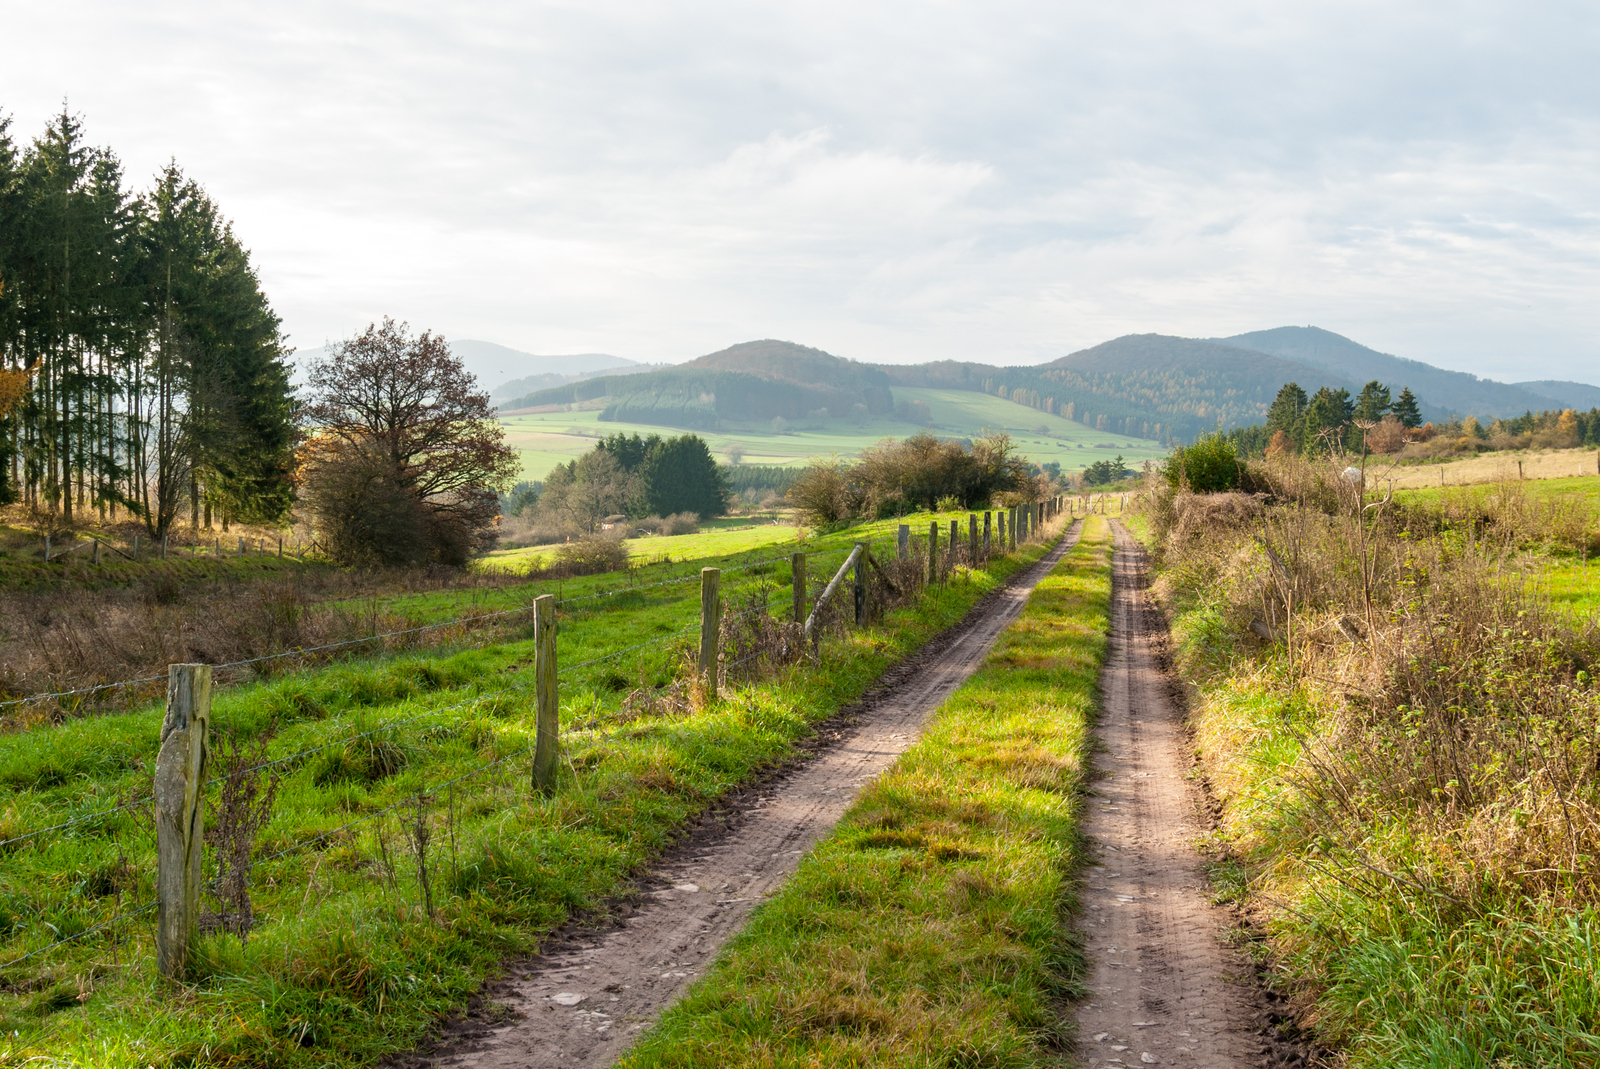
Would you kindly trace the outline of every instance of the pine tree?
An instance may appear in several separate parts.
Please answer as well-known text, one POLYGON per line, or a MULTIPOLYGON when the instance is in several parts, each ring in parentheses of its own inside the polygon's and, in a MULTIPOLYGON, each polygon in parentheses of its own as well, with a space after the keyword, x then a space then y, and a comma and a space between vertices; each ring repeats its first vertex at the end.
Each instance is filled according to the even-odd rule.
POLYGON ((1301 436, 1302 424, 1308 405, 1308 399, 1304 389, 1294 382, 1289 382, 1281 388, 1268 410, 1266 421, 1267 428, 1272 431, 1283 430, 1292 442, 1298 442, 1301 436))
POLYGON ((707 518, 726 512, 728 493, 724 477, 704 440, 693 434, 664 440, 650 452, 641 469, 646 483, 646 495, 651 511, 660 517, 687 511, 707 518))
POLYGON ((1393 404, 1391 410, 1404 426, 1408 428, 1415 428, 1421 426, 1423 421, 1421 415, 1418 400, 1408 387, 1404 387, 1398 398, 1393 404))
POLYGON ((1375 380, 1365 385, 1356 399, 1354 413, 1356 418, 1372 422, 1379 422, 1391 409, 1391 398, 1389 389, 1375 380))

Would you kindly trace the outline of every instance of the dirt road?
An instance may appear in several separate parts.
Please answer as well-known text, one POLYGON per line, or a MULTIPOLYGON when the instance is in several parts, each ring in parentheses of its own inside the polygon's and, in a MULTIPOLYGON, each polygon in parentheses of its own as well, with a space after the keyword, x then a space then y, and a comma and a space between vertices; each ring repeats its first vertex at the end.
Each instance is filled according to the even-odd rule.
POLYGON ((1219 940, 1232 918, 1209 901, 1207 880, 1193 843, 1204 832, 1197 790, 1186 778, 1182 716, 1160 667, 1156 646, 1165 635, 1165 621, 1146 595, 1148 575, 1144 550, 1116 521, 1111 646, 1102 677, 1103 703, 1097 732, 1104 746, 1095 763, 1100 776, 1087 805, 1085 828, 1093 850, 1083 895, 1085 950, 1090 962, 1089 997, 1079 1010, 1079 1047, 1086 1066, 1166 1065, 1201 1069, 1277 1064, 1279 1052, 1258 1033, 1262 1017, 1251 967, 1219 940))
POLYGON ((1047 556, 976 606, 966 619, 888 675, 863 701, 851 723, 811 761, 756 791, 720 834, 703 834, 652 874, 649 899, 618 927, 574 933, 563 948, 522 966, 515 979, 491 993, 494 1001, 512 1011, 505 1023, 456 1031, 432 1051, 418 1052, 399 1064, 480 1069, 611 1066, 661 1010, 675 1001, 759 902, 792 874, 801 855, 836 823, 860 788, 884 770, 913 743, 929 714, 978 667, 1000 633, 1018 616, 1033 587, 1077 540, 1078 525, 1047 556))

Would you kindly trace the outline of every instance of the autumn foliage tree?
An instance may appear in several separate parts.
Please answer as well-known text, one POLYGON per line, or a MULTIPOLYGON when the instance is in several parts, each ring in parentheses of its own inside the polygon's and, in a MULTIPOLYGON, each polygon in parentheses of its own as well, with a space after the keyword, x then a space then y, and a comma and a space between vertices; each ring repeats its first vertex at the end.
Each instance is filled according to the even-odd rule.
POLYGON ((302 456, 305 494, 320 543, 332 557, 348 564, 460 563, 492 544, 499 511, 497 493, 511 484, 519 468, 517 455, 507 444, 487 398, 442 337, 427 332, 411 337, 406 324, 389 319, 340 344, 311 368, 312 399, 305 412, 310 431, 302 456))

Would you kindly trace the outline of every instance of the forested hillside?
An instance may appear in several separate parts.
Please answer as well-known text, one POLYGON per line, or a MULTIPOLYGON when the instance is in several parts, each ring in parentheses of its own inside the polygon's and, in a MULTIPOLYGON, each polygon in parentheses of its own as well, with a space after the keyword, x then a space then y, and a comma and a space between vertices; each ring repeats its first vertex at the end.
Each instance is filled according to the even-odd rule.
POLYGON ((1293 381, 1312 394, 1324 388, 1351 396, 1374 380, 1396 395, 1409 387, 1420 400, 1422 418, 1440 423, 1466 413, 1494 419, 1548 406, 1548 400, 1528 390, 1381 354, 1326 330, 1286 327, 1218 341, 1151 334, 1124 336, 1038 366, 1002 367, 971 361, 941 361, 915 365, 868 365, 794 343, 770 340, 743 343, 669 369, 624 375, 610 374, 533 393, 502 405, 505 411, 592 402, 603 409, 602 420, 712 431, 855 418, 887 414, 918 427, 929 425, 927 413, 893 394, 893 387, 981 392, 1079 423, 1094 431, 1164 442, 1193 439, 1207 431, 1259 424, 1280 388, 1293 381))
POLYGON ((0 504, 20 498, 40 514, 69 524, 90 512, 116 520, 119 509, 143 519, 152 534, 163 535, 183 512, 259 523, 280 520, 292 502, 292 398, 278 319, 261 290, 248 252, 204 190, 173 162, 162 169, 146 192, 131 192, 115 153, 86 144, 79 119, 63 111, 33 143, 21 148, 0 115, 0 504))
MULTIPOLYGON (((1283 327, 1217 339, 1219 343, 1262 352, 1343 378, 1333 386, 1377 380, 1396 387, 1403 383, 1428 400, 1423 416, 1437 422, 1450 416, 1506 417, 1547 406, 1550 398, 1515 385, 1486 380, 1467 373, 1443 369, 1418 361, 1399 358, 1368 348, 1338 334, 1315 327, 1283 327)), ((1313 385, 1305 377, 1300 379, 1302 385, 1313 385)))
POLYGON ((760 422, 848 416, 859 404, 863 415, 879 415, 891 411, 894 402, 883 370, 791 343, 764 341, 741 344, 667 370, 635 374, 602 376, 534 393, 501 406, 507 411, 556 404, 576 404, 600 398, 609 399, 600 419, 715 431, 721 421, 760 422))

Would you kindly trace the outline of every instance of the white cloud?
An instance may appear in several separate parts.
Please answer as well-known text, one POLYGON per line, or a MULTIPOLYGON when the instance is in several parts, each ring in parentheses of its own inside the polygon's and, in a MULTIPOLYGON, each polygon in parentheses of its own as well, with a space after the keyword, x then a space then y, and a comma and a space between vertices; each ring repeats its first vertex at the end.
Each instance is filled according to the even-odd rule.
POLYGON ((297 344, 340 336, 387 312, 447 332, 543 351, 602 350, 641 359, 681 359, 751 337, 781 336, 865 359, 1040 360, 1132 330, 1205 335, 1313 321, 1388 351, 1500 377, 1595 377, 1600 246, 1598 24, 1585 4, 1158 2, 1119 5, 1036 2, 762 5, 743 2, 467 4, 448 5, 268 3, 236 8, 156 0, 149 4, 40 4, 8 15, 0 99, 29 137, 67 95, 95 141, 115 147, 139 179, 174 154, 233 215, 297 344))

